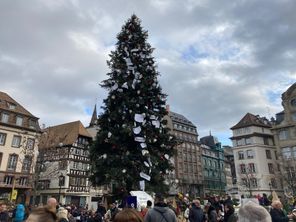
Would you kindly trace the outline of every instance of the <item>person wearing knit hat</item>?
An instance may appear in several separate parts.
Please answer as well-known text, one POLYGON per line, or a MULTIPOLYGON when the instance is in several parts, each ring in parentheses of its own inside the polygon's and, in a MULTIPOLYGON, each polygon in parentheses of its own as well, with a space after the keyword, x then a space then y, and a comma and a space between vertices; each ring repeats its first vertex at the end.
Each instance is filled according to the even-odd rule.
POLYGON ((271 216, 270 215, 268 211, 263 207, 251 201, 250 201, 245 204, 239 209, 238 216, 239 222, 254 222, 258 221, 263 222, 272 222, 271 216))

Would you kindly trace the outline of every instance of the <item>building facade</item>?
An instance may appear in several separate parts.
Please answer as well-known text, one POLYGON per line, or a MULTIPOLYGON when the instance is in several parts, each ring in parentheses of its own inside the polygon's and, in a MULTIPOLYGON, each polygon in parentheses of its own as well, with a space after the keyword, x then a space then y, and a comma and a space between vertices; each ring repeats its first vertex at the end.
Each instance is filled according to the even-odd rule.
POLYGON ((92 138, 80 121, 77 121, 46 128, 42 134, 39 146, 39 154, 37 163, 38 175, 38 202, 45 203, 48 197, 55 197, 61 204, 73 204, 77 206, 84 206, 88 203, 90 203, 90 185, 88 180, 89 174, 89 146, 92 138))
POLYGON ((279 178, 279 170, 277 162, 277 150, 274 142, 274 138, 271 130, 272 126, 271 122, 264 117, 247 113, 236 125, 231 128, 233 136, 231 138, 233 145, 233 149, 238 187, 240 192, 246 196, 252 196, 258 194, 262 195, 263 193, 270 194, 272 190, 279 192, 283 190, 279 178))
POLYGON ((225 193, 226 184, 225 167, 223 150, 220 143, 216 137, 211 135, 201 138, 200 140, 202 152, 203 171, 204 183, 204 191, 205 195, 217 194, 221 195, 225 193))
POLYGON ((295 195, 296 193, 296 83, 295 83, 287 89, 287 91, 282 94, 282 103, 284 110, 276 115, 276 121, 275 121, 272 129, 273 131, 279 157, 279 167, 281 171, 281 180, 283 184, 284 190, 285 193, 295 195))
POLYGON ((7 94, 3 92, 0 92, 0 199, 9 199, 12 197, 13 201, 19 198, 27 203, 29 203, 32 193, 33 184, 34 178, 33 179, 34 168, 38 151, 38 139, 41 133, 38 122, 38 118, 33 115, 7 94))
POLYGON ((179 192, 193 196, 203 196, 203 180, 201 158, 201 150, 198 143, 198 135, 196 127, 192 122, 182 115, 169 111, 167 118, 168 122, 168 126, 176 137, 180 144, 176 148, 176 155, 173 161, 174 162, 175 170, 174 174, 169 176, 172 182, 172 185, 176 187, 179 192))

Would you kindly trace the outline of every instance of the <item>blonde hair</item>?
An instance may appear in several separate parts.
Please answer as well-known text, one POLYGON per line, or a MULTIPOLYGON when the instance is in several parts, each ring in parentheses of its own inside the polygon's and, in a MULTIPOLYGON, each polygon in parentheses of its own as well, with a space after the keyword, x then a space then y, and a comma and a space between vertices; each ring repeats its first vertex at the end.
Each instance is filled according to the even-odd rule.
POLYGON ((114 222, 143 222, 143 218, 140 215, 135 209, 130 208, 126 208, 121 211, 117 213, 114 219, 114 222))

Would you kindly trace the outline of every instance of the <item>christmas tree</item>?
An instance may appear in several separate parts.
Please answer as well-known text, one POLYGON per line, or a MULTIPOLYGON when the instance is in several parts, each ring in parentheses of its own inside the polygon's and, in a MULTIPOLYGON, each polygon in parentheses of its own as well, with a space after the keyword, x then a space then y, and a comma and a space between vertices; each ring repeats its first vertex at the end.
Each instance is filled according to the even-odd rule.
POLYGON ((152 55, 153 49, 147 41, 148 33, 142 29, 139 18, 133 14, 130 19, 125 23, 117 37, 116 49, 110 53, 110 59, 107 63, 111 71, 107 74, 109 78, 103 81, 101 86, 109 91, 107 98, 104 101, 103 112, 99 117, 99 123, 100 130, 97 135, 96 140, 92 147, 90 152, 92 173, 91 180, 94 185, 101 185, 113 182, 120 190, 129 191, 135 189, 139 189, 139 181, 145 180, 146 188, 149 187, 155 191, 162 191, 167 188, 164 182, 166 174, 173 169, 171 160, 174 154, 173 148, 176 144, 175 138, 169 134, 169 130, 166 125, 164 118, 167 113, 166 108, 166 95, 162 91, 157 79, 159 74, 156 70, 156 66, 152 55))

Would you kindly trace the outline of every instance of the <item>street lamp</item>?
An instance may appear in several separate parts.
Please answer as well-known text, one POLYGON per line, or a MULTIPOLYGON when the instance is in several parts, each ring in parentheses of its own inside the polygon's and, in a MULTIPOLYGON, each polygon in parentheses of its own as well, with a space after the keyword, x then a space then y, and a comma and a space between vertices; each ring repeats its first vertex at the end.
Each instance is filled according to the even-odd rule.
POLYGON ((64 184, 64 177, 62 173, 61 173, 59 177, 59 198, 58 196, 59 204, 61 199, 60 197, 61 195, 61 186, 65 185, 64 184))
POLYGON ((269 186, 271 195, 272 195, 272 186, 271 182, 269 182, 269 186))

